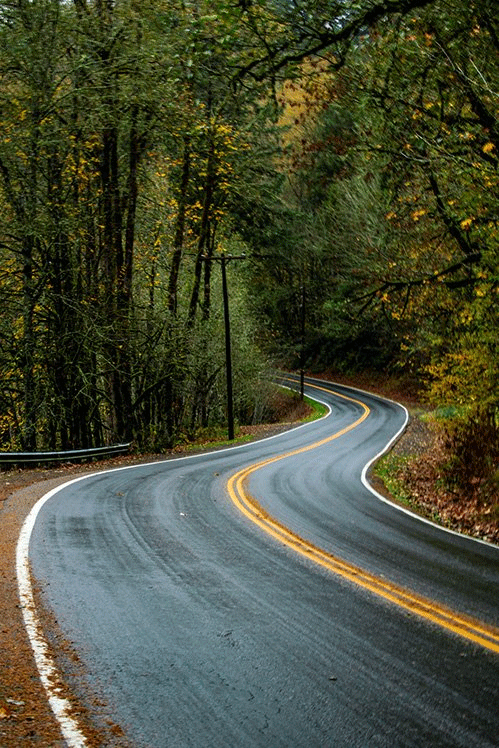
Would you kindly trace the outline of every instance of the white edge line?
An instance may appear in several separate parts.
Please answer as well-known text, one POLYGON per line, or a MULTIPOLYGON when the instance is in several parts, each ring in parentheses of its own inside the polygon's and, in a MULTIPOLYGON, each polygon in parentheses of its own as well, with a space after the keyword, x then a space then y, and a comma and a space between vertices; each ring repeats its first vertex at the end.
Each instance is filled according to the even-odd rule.
MULTIPOLYGON (((69 748, 84 748, 88 744, 77 722, 71 715, 71 704, 65 697, 60 695, 59 678, 55 663, 49 652, 49 647, 43 635, 41 626, 36 611, 29 564, 29 544, 32 530, 41 507, 63 486, 60 486, 44 495, 33 507, 24 521, 17 543, 16 554, 16 569, 20 602, 24 623, 33 652, 41 681, 45 689, 50 706, 59 724, 60 729, 69 748)), ((64 486, 81 479, 73 481, 66 482, 64 486)))
MULTIPOLYGON (((58 723, 62 734, 69 748, 86 748, 88 743, 77 721, 71 715, 71 702, 60 694, 60 688, 57 684, 60 678, 55 662, 49 652, 49 647, 43 633, 36 611, 29 561, 29 546, 32 532, 38 515, 44 504, 56 494, 72 484, 107 473, 190 459, 206 457, 207 452, 191 455, 130 465, 89 473, 70 480, 52 489, 41 497, 32 508, 25 519, 20 532, 16 548, 16 571, 20 604, 25 626, 41 681, 45 689, 51 709, 58 723)), ((259 442, 281 437, 288 433, 311 425, 315 421, 311 421, 298 426, 292 427, 284 432, 260 439, 259 442)), ((245 443, 212 452, 225 452, 246 447, 251 443, 245 443)), ((331 414, 331 409, 327 403, 316 400, 328 408, 328 412, 323 418, 331 414)))
POLYGON ((390 439, 386 446, 365 465, 361 475, 361 481, 365 488, 381 501, 390 506, 407 515, 431 526, 437 529, 465 540, 481 544, 487 547, 499 548, 499 545, 488 541, 461 533, 434 522, 399 504, 392 501, 381 494, 371 485, 367 477, 367 473, 372 465, 385 454, 389 451, 392 446, 399 438, 406 428, 409 421, 409 412, 405 406, 392 399, 378 395, 363 389, 315 378, 309 377, 312 381, 323 383, 368 395, 382 401, 389 402, 398 406, 405 412, 405 419, 404 423, 397 433, 390 439))

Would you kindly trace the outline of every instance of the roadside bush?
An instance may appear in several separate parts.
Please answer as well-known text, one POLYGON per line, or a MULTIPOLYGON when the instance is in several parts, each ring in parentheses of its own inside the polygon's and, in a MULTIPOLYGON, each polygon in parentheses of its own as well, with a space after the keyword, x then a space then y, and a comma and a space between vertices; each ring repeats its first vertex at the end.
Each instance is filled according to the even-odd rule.
POLYGON ((483 408, 476 407, 468 416, 460 416, 446 420, 444 428, 445 432, 445 438, 444 442, 446 450, 450 456, 444 468, 446 481, 449 485, 475 492, 482 487, 484 495, 497 490, 496 479, 499 461, 499 432, 496 415, 496 409, 491 407, 483 408))

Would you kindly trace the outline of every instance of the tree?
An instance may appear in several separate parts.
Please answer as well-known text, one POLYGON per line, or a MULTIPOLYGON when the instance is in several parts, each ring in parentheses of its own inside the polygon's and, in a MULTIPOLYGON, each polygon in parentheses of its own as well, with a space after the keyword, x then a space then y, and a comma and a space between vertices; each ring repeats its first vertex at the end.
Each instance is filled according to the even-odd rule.
MULTIPOLYGON (((295 205, 275 197, 283 176, 275 132, 278 82, 312 52, 327 54, 331 70, 340 68, 357 48, 362 30, 396 12, 429 5, 425 2, 356 3, 346 11, 343 3, 224 4, 83 0, 71 4, 54 0, 37 0, 31 3, 1 3, 0 30, 4 40, 0 57, 0 102, 3 137, 0 147, 0 235, 8 273, 1 281, 0 293, 14 292, 10 308, 16 332, 3 328, 2 368, 11 383, 3 404, 7 439, 30 449, 42 444, 60 447, 134 438, 144 444, 153 432, 171 443, 188 423, 191 431, 217 411, 216 398, 204 397, 219 382, 207 356, 209 329, 217 326, 216 276, 208 259, 220 246, 246 246, 265 296, 263 305, 282 316, 276 327, 300 325, 305 273, 311 309, 325 301, 321 281, 332 269, 324 241, 317 247, 314 235, 325 228, 325 213, 314 206, 314 218, 298 233, 295 205), (279 304, 264 273, 281 282, 279 304), (192 398, 184 385, 196 381, 192 398)), ((307 166, 308 172, 324 175, 328 159, 307 166)), ((322 310, 310 323, 320 334, 322 310)), ((238 284, 246 270, 234 275, 238 284)))
POLYGON ((0 33, 3 37, 1 67, 1 115, 3 123, 3 135, 0 145, 0 173, 4 206, 2 216, 5 222, 2 231, 4 249, 12 253, 15 263, 12 272, 19 272, 17 319, 22 331, 15 345, 15 363, 19 368, 16 401, 20 404, 22 391, 23 410, 18 415, 21 447, 32 450, 36 444, 36 425, 38 408, 36 375, 37 355, 38 310, 44 287, 46 267, 46 251, 54 236, 47 231, 47 215, 43 207, 43 195, 49 175, 44 167, 49 163, 46 157, 54 138, 50 127, 54 120, 54 101, 57 96, 57 89, 59 41, 56 32, 59 13, 58 2, 45 2, 30 6, 3 6, 1 16, 0 33))
POLYGON ((396 357, 422 376, 425 370, 430 379, 430 392, 441 402, 462 403, 462 426, 452 444, 463 465, 474 465, 479 443, 484 464, 490 470, 498 453, 498 407, 495 306, 498 271, 497 238, 497 64, 499 51, 497 22, 490 2, 477 2, 459 6, 437 2, 409 16, 379 20, 357 43, 341 72, 332 77, 331 95, 356 114, 356 142, 349 162, 354 165, 353 177, 330 180, 334 203, 329 201, 326 208, 334 218, 328 226, 342 229, 352 282, 344 299, 351 307, 356 300, 359 314, 374 313, 386 319, 401 345, 396 357), (360 219, 371 199, 369 232, 362 228, 360 219), (355 196, 356 210, 350 199, 355 196))

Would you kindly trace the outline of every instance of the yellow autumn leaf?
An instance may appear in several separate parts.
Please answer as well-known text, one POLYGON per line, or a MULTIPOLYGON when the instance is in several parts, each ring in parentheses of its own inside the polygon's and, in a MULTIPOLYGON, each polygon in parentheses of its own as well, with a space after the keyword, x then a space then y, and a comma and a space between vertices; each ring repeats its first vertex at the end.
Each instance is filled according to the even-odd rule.
POLYGON ((412 218, 415 222, 419 221, 420 218, 427 213, 427 209, 420 209, 413 212, 412 212, 411 216, 412 218))
POLYGON ((495 146, 494 143, 490 142, 488 142, 483 146, 482 151, 487 154, 493 152, 491 151, 495 150, 495 146))

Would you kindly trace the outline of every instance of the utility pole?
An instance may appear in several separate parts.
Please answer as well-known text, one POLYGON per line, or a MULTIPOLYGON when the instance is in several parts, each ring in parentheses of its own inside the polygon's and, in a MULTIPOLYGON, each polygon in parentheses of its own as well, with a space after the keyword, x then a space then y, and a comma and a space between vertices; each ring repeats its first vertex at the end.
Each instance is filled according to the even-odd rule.
POLYGON ((243 260, 247 258, 244 254, 239 256, 225 255, 221 254, 203 258, 206 262, 215 261, 220 262, 222 275, 222 288, 224 315, 225 337, 226 370, 227 388, 227 407, 228 429, 228 438, 230 442, 234 439, 234 423, 233 400, 232 369, 230 322, 226 266, 230 260, 243 260))
POLYGON ((226 265, 228 261, 226 257, 221 257, 222 287, 224 313, 225 335, 226 367, 227 389, 228 434, 229 441, 234 440, 234 425, 233 402, 232 371, 231 344, 228 294, 226 272, 226 265))
POLYGON ((306 298, 305 285, 303 282, 301 289, 301 334, 300 357, 300 399, 304 400, 304 374, 305 352, 305 306, 306 298))

